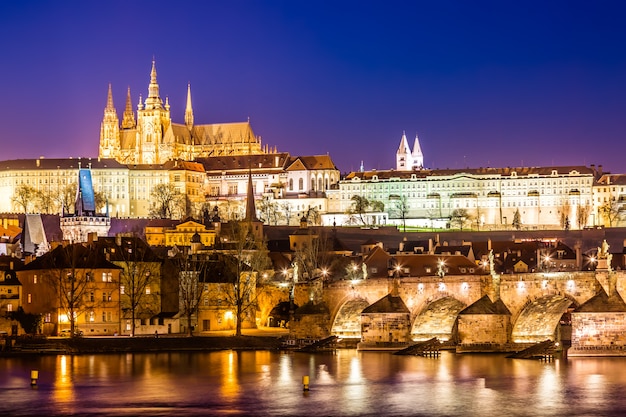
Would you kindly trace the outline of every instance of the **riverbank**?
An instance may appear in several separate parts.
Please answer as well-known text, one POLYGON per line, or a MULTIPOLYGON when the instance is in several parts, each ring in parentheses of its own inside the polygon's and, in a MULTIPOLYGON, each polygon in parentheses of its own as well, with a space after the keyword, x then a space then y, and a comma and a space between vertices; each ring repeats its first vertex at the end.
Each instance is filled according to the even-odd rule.
POLYGON ((88 337, 66 338, 19 338, 7 340, 1 352, 0 356, 12 356, 26 354, 76 354, 150 352, 185 351, 211 351, 232 349, 237 350, 278 350, 281 346, 281 336, 246 335, 238 336, 162 336, 157 338, 144 336, 134 337, 88 337))

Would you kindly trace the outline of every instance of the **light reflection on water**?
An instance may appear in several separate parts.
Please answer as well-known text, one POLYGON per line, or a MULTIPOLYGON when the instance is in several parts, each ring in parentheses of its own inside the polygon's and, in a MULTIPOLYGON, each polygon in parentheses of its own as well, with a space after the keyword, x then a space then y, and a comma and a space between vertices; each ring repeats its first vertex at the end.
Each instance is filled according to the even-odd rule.
POLYGON ((207 353, 175 353, 22 357, 0 359, 0 413, 12 415, 85 415, 119 416, 142 415, 240 415, 373 416, 386 415, 409 416, 563 416, 614 416, 626 414, 626 358, 580 358, 550 362, 508 359, 501 355, 456 355, 445 351, 439 359, 340 350, 333 354, 282 353, 263 351, 227 351, 207 353), (36 389, 30 387, 30 369, 38 369, 40 377, 36 389), (301 378, 310 375, 311 392, 303 393, 301 378))

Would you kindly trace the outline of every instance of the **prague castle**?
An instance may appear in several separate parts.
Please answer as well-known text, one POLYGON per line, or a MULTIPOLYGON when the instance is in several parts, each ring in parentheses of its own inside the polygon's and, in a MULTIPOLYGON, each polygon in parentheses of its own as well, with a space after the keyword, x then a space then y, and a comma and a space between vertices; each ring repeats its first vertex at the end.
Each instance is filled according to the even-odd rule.
POLYGON ((82 169, 90 169, 97 212, 116 217, 144 218, 156 216, 152 201, 155 188, 161 184, 168 184, 185 198, 180 207, 171 213, 174 218, 194 217, 199 219, 206 210, 218 208, 220 217, 225 220, 243 218, 248 184, 250 177, 260 219, 269 224, 297 225, 304 215, 315 223, 327 225, 405 225, 430 228, 451 227, 488 229, 511 228, 581 228, 598 225, 619 226, 626 209, 626 175, 602 173, 601 166, 529 167, 442 169, 425 169, 423 150, 416 135, 412 150, 404 133, 396 150, 396 169, 352 172, 343 178, 329 155, 294 156, 263 145, 248 121, 233 123, 197 124, 192 105, 191 87, 188 83, 186 106, 179 111, 184 123, 174 123, 168 99, 160 97, 156 66, 153 60, 146 99, 140 97, 134 109, 129 87, 120 123, 109 84, 100 132, 99 154, 97 158, 48 159, 44 158, 0 161, 0 212, 61 214, 72 207, 77 190, 78 171, 82 169), (365 213, 354 213, 354 196, 379 203, 365 213))
POLYGON ((108 212, 111 216, 136 218, 153 216, 151 194, 158 184, 171 184, 177 192, 185 196, 183 206, 172 214, 177 218, 188 216, 199 218, 207 206, 218 206, 223 219, 242 218, 244 211, 249 170, 252 178, 255 199, 282 199, 280 217, 276 211, 276 202, 272 206, 274 222, 297 224, 301 216, 312 211, 322 213, 327 211, 325 192, 339 181, 340 173, 329 155, 296 156, 261 146, 261 138, 255 135, 249 121, 234 123, 208 124, 196 124, 191 97, 191 87, 187 84, 187 101, 182 124, 173 122, 168 100, 160 97, 156 66, 153 60, 146 100, 140 97, 134 113, 129 87, 121 123, 116 110, 110 84, 100 131, 99 158, 37 159, 0 161, 0 212, 11 213, 17 212, 58 214, 71 209, 76 194, 79 169, 90 169, 99 212, 108 212))

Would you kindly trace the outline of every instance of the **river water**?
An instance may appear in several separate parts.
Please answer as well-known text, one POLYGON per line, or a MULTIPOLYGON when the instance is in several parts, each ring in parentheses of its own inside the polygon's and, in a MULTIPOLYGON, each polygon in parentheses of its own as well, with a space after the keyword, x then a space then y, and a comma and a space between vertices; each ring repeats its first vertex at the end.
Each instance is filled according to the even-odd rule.
POLYGON ((579 358, 546 362, 535 360, 508 359, 504 355, 456 354, 444 351, 439 358, 392 355, 385 353, 339 350, 334 353, 309 354, 260 351, 226 351, 214 352, 14 357, 0 359, 0 414, 15 416, 23 415, 160 416, 170 415, 183 416, 453 416, 626 416, 626 358, 579 358), (30 372, 33 368, 40 372, 35 388, 30 386, 30 372), (303 375, 309 375, 310 391, 304 392, 302 382, 303 375))

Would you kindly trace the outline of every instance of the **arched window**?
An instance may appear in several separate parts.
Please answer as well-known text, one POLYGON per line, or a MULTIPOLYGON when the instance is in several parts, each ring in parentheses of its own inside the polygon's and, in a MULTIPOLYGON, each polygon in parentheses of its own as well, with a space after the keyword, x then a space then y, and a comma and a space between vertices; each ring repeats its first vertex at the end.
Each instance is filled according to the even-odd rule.
POLYGON ((293 191, 293 179, 289 179, 289 190, 292 191, 293 191))
POLYGON ((323 186, 323 179, 320 177, 318 180, 318 191, 322 191, 324 189, 323 186))
POLYGON ((300 177, 299 182, 299 190, 302 191, 304 187, 303 182, 304 182, 302 177, 301 179, 300 177))
POLYGON ((315 191, 315 179, 313 178, 311 178, 311 191, 315 191))

